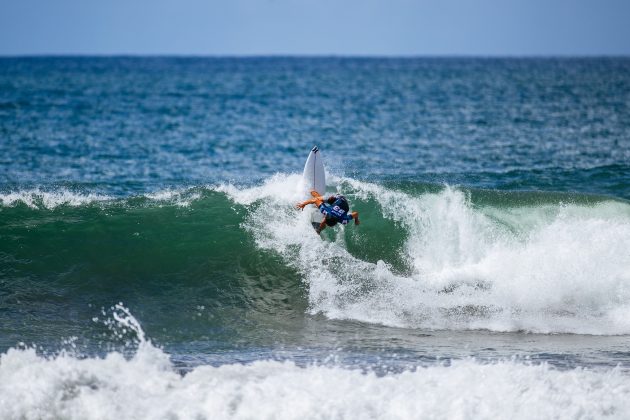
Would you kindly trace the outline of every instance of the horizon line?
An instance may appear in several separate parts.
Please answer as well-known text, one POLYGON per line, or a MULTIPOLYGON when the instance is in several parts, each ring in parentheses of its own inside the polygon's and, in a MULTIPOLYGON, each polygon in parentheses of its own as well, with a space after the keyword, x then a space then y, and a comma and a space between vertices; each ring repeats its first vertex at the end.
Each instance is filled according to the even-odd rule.
POLYGON ((424 58, 437 59, 475 58, 482 59, 574 59, 597 58, 630 58, 630 53, 620 54, 579 54, 565 53, 543 54, 476 54, 472 53, 446 54, 339 54, 333 53, 329 54, 289 53, 251 54, 205 54, 183 53, 41 53, 7 54, 0 53, 0 59, 11 58, 203 58, 226 59, 254 59, 267 58, 298 59, 303 58, 354 59, 420 59, 424 58))

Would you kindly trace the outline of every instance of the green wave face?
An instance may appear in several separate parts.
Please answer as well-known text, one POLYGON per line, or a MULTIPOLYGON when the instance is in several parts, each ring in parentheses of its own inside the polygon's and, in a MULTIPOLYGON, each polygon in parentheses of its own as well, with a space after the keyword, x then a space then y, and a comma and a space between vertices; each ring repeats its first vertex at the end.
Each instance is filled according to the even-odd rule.
MULTIPOLYGON (((157 337, 164 327, 178 340, 180 334, 197 337, 219 333, 246 313, 279 314, 286 312, 304 312, 305 303, 297 272, 283 264, 277 255, 257 249, 250 235, 240 227, 247 214, 247 209, 232 202, 222 193, 204 189, 193 189, 166 199, 141 197, 113 200, 93 200, 79 194, 79 204, 61 200, 51 203, 50 194, 28 193, 27 198, 35 195, 35 200, 20 200, 0 208, 1 289, 6 308, 17 317, 37 318, 30 329, 33 337, 52 338, 83 334, 82 322, 96 315, 101 307, 106 308, 119 301, 133 305, 145 314, 157 337)), ((6 324, 4 332, 16 341, 26 341, 19 331, 6 324)))
MULTIPOLYGON (((524 330, 542 332, 629 333, 630 325, 623 316, 630 303, 626 285, 630 283, 630 206, 625 202, 605 197, 544 193, 465 191, 449 187, 412 183, 372 184, 351 179, 333 179, 330 191, 342 191, 361 214, 361 225, 326 229, 320 238, 312 231, 306 214, 295 210, 292 205, 301 198, 295 189, 299 176, 278 175, 253 188, 229 186, 201 187, 116 199, 93 194, 34 190, 4 194, 0 211, 1 290, 5 309, 13 318, 0 328, 7 341, 27 341, 20 326, 32 319, 31 335, 39 339, 86 334, 83 321, 119 300, 131 306, 144 318, 148 334, 166 343, 182 340, 212 340, 221 337, 251 337, 269 330, 290 331, 313 315, 419 329, 487 329, 501 331, 524 330)), ((100 328, 96 322, 90 334, 98 335, 100 328)))

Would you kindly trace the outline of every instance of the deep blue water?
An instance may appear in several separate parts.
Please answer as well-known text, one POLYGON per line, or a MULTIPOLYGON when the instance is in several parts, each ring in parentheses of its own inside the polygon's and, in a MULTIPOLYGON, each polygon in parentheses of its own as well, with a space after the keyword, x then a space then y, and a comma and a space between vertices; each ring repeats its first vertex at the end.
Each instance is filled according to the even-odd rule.
POLYGON ((170 185, 205 183, 229 180, 259 180, 279 171, 300 171, 305 150, 316 144, 327 151, 327 164, 338 173, 363 179, 405 179, 489 188, 593 192, 628 198, 630 147, 630 59, 463 59, 209 58, 87 58, 0 58, 0 128, 3 184, 69 182, 98 184, 111 191, 142 190, 170 185))

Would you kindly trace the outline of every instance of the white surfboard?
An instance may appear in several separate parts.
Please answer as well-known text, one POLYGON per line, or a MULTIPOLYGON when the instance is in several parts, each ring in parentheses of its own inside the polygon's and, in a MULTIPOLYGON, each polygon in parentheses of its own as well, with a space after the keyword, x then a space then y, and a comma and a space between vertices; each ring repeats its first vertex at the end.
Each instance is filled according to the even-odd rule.
MULTIPOLYGON (((315 146, 309 154, 304 167, 302 182, 302 192, 305 200, 312 198, 310 192, 314 190, 322 196, 325 194, 326 186, 325 173, 322 156, 317 146, 315 146)), ((314 206, 309 206, 311 214, 311 222, 318 225, 324 217, 314 206)))
POLYGON ((322 155, 317 146, 315 146, 309 154, 303 172, 303 181, 304 193, 311 199, 310 191, 315 190, 321 195, 325 194, 326 185, 325 174, 322 155))

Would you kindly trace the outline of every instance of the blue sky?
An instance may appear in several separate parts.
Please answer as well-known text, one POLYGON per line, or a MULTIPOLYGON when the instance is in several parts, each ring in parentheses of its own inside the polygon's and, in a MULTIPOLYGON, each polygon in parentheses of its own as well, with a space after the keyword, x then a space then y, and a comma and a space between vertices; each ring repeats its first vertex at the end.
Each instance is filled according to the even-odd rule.
POLYGON ((308 0, 0 0, 0 55, 42 54, 164 54, 209 55, 402 55, 630 55, 630 0, 308 0))

